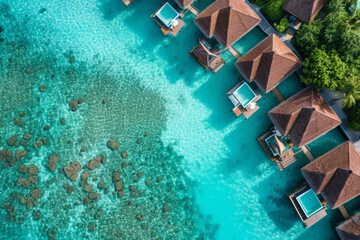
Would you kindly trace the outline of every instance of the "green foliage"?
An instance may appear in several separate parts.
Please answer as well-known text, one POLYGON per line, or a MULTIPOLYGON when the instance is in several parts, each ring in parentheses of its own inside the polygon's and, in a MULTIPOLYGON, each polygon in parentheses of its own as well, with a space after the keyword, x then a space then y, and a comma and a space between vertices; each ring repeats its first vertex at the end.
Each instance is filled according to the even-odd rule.
POLYGON ((350 122, 350 128, 351 128, 356 131, 360 131, 360 101, 357 101, 352 107, 348 108, 344 108, 344 110, 347 115, 350 122))
POLYGON ((355 59, 360 55, 360 13, 353 16, 349 15, 345 10, 345 6, 342 0, 329 0, 326 8, 328 15, 323 19, 314 21, 310 24, 303 24, 300 31, 295 34, 294 43, 297 48, 304 57, 308 57, 315 47, 319 48, 323 45, 326 46, 326 51, 336 50, 341 59, 346 62, 350 62, 355 59))
MULTIPOLYGON (((355 104, 360 105, 358 101, 360 98, 360 13, 349 15, 345 8, 345 0, 328 0, 325 9, 328 14, 324 18, 315 20, 310 24, 303 24, 300 30, 295 34, 294 43, 298 50, 305 59, 303 64, 304 68, 304 75, 301 77, 302 81, 308 84, 314 84, 316 88, 320 89, 327 88, 334 90, 340 91, 344 107, 349 108, 355 104)), ((360 125, 360 114, 357 114, 358 123, 352 123, 354 127, 360 125)))
POLYGON ((356 102, 356 101, 360 99, 360 83, 359 79, 357 79, 355 75, 350 75, 340 84, 339 91, 341 91, 344 95, 343 99, 342 97, 343 106, 345 107, 349 107, 353 106, 356 102))
POLYGON ((317 25, 317 20, 316 20, 311 24, 303 24, 300 29, 300 30, 296 32, 294 40, 294 44, 302 55, 304 57, 308 57, 312 50, 315 48, 320 46, 320 35, 322 30, 318 23, 317 25))
POLYGON ((328 54, 324 48, 321 49, 315 48, 310 55, 303 63, 304 71, 301 77, 301 81, 307 84, 313 84, 317 89, 321 89, 328 88, 331 90, 335 90, 339 87, 341 82, 344 78, 347 70, 346 65, 338 56, 334 50, 328 54))
POLYGON ((250 2, 258 6, 262 6, 268 1, 266 0, 249 0, 250 2))
POLYGON ((285 13, 283 9, 282 8, 283 3, 284 5, 285 0, 269 0, 264 6, 262 9, 263 12, 269 21, 273 23, 278 21, 283 17, 285 13))
POLYGON ((289 26, 289 23, 287 18, 282 18, 279 23, 280 24, 274 23, 274 27, 280 32, 284 32, 289 26))

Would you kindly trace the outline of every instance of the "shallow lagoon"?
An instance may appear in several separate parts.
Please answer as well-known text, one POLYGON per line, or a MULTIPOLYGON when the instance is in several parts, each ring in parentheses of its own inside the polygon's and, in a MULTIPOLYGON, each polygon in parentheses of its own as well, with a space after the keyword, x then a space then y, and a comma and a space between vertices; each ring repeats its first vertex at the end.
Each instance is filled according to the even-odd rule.
MULTIPOLYGON (((26 147, 9 147, 13 151, 20 148, 30 153, 14 166, 1 171, 2 200, 7 202, 12 191, 28 196, 33 186, 26 190, 13 184, 23 174, 16 171, 20 164, 36 164, 39 169, 37 186, 44 191, 37 208, 29 209, 13 200, 16 211, 16 223, 6 221, 7 212, 1 208, 0 213, 2 238, 47 238, 49 229, 56 229, 58 239, 96 238, 189 239, 203 238, 230 239, 335 239, 334 227, 342 218, 337 211, 329 211, 329 216, 308 230, 304 229, 286 194, 303 182, 299 169, 308 162, 304 156, 286 171, 280 172, 270 161, 255 139, 272 125, 266 113, 279 103, 271 92, 258 101, 261 109, 248 120, 234 118, 231 104, 225 93, 234 86, 240 76, 232 63, 228 64, 215 75, 204 71, 187 53, 195 44, 200 33, 192 22, 193 16, 189 12, 185 17, 186 25, 175 39, 164 36, 149 15, 157 9, 159 2, 136 1, 127 8, 118 0, 93 0, 85 2, 76 0, 63 2, 49 1, 1 1, 10 7, 1 6, 1 23, 5 29, 0 35, 6 40, 0 44, 1 121, 2 121, 0 149, 6 148, 6 140, 16 134, 20 139, 25 132, 31 132, 32 138, 26 147), (78 186, 79 179, 72 183, 59 169, 76 160, 83 165, 100 154, 107 155, 107 163, 92 172, 89 182, 101 196, 99 200, 82 205, 87 194, 78 186), (125 186, 125 195, 122 199, 112 194, 114 187, 111 181, 112 173, 119 169, 125 186), (55 173, 50 173, 46 167, 48 156, 55 153, 61 156, 55 173), (77 111, 72 112, 67 104, 74 98, 85 98, 77 111), (105 146, 110 137, 120 141, 120 149, 113 152, 105 146), (20 111, 26 111, 22 128, 14 125, 13 120, 20 111), (49 143, 38 149, 31 147, 36 138, 46 138, 49 143), (101 181, 110 189, 107 195, 95 186, 101 181), (132 184, 141 192, 141 196, 132 197, 129 188, 132 184), (63 186, 67 182, 75 188, 71 194, 67 194, 63 186), (34 220, 33 212, 40 210, 42 216, 40 220, 34 220), (130 157, 122 160, 121 151, 127 151, 130 157), (144 214, 146 220, 135 219, 138 213, 144 214), (41 84, 48 86, 45 92, 38 91, 41 84), (67 120, 65 125, 58 123, 61 116, 67 120), (137 171, 141 171, 145 174, 137 181, 137 171), (151 186, 146 186, 145 179, 151 179, 151 186), (50 130, 44 131, 44 125, 52 125, 50 130), (163 211, 166 205, 172 206, 170 211, 163 211), (79 156, 81 147, 88 148, 79 156), (123 167, 123 162, 130 162, 129 166, 123 167), (70 63, 70 57, 75 57, 75 61, 70 63), (101 218, 95 219, 95 214, 100 214, 101 218), (163 177, 158 184, 157 176, 163 177), (77 142, 83 136, 84 142, 77 142), (143 143, 136 143, 139 137, 143 143), (39 13, 43 7, 47 11, 39 13)), ((337 129, 311 144, 310 148, 318 156, 345 140, 337 129)), ((289 97, 303 87, 293 75, 278 86, 285 97, 289 97)), ((236 45, 244 53, 251 48, 250 39, 261 41, 264 35, 255 28, 255 34, 240 40, 236 45)))

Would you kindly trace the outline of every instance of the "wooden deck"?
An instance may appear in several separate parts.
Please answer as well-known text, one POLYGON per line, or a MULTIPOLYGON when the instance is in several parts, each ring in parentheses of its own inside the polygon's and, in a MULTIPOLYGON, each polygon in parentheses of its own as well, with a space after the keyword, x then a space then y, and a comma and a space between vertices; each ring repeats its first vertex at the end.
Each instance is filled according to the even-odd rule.
MULTIPOLYGON (((246 119, 250 118, 256 111, 260 109, 260 108, 257 103, 254 109, 243 108, 241 105, 236 106, 233 110, 233 111, 237 118, 238 117, 243 114, 246 119)), ((243 82, 241 81, 230 90, 227 94, 228 98, 243 82)), ((256 95, 256 98, 251 101, 255 103, 263 96, 257 92, 253 90, 256 95)))
POLYGON ((232 46, 229 46, 231 47, 227 50, 237 59, 241 58, 241 54, 232 46))
MULTIPOLYGON (((293 163, 297 160, 296 156, 292 149, 288 149, 286 152, 280 155, 279 154, 280 159, 277 158, 275 161, 279 169, 282 171, 287 167, 293 163)), ((270 149, 265 141, 265 139, 272 135, 273 133, 271 129, 270 130, 258 138, 258 140, 260 144, 269 157, 269 158, 273 158, 274 157, 270 149)))
MULTIPOLYGON (((199 45, 198 43, 194 48, 189 51, 189 54, 193 57, 196 62, 198 62, 201 67, 206 70, 206 69, 210 68, 208 69, 214 74, 216 74, 226 63, 226 62, 219 54, 218 57, 212 60, 209 65, 208 65, 201 60, 193 51, 197 49, 199 45)), ((217 52, 221 49, 218 48, 216 48, 211 52, 217 52)), ((208 44, 210 45, 209 42, 208 44)))
POLYGON ((125 5, 125 6, 129 6, 134 0, 122 0, 125 5))
POLYGON ((309 161, 313 161, 315 159, 313 155, 311 153, 309 149, 306 145, 302 146, 301 149, 302 149, 304 153, 307 157, 309 160, 309 161))
POLYGON ((165 28, 167 27, 162 27, 161 30, 164 34, 165 36, 169 34, 169 33, 175 37, 176 37, 176 36, 185 24, 185 23, 182 19, 178 19, 178 24, 175 28, 171 29, 165 28))
POLYGON ((284 97, 282 95, 278 89, 276 88, 278 87, 276 87, 272 89, 272 91, 278 100, 281 102, 285 101, 284 97))
MULTIPOLYGON (((154 20, 161 28, 161 30, 166 37, 169 33, 175 37, 179 32, 185 25, 185 22, 180 18, 185 14, 179 13, 180 17, 178 20, 177 18, 178 24, 175 28, 169 28, 166 26, 161 22, 157 19, 156 14, 163 6, 163 5, 167 3, 166 0, 164 3, 160 5, 160 6, 151 16, 154 20)), ((123 0, 125 1, 127 0, 123 0)))
POLYGON ((252 109, 246 110, 248 109, 245 109, 240 106, 234 108, 233 111, 236 116, 237 117, 241 115, 242 113, 246 119, 250 118, 256 111, 260 109, 260 108, 257 104, 256 107, 252 109))
POLYGON ((344 205, 341 205, 338 207, 340 211, 344 218, 345 219, 347 220, 350 219, 350 215, 349 214, 345 208, 344 205))
POLYGON ((195 7, 190 4, 188 7, 188 10, 196 16, 200 13, 199 12, 195 7))
POLYGON ((301 207, 297 201, 296 198, 297 196, 311 188, 307 185, 303 185, 299 187, 292 192, 288 194, 288 196, 293 205, 297 212, 304 226, 304 227, 308 228, 310 227, 323 218, 327 215, 326 210, 327 208, 325 207, 321 210, 317 212, 313 215, 309 217, 306 217, 305 213, 302 211, 301 207))

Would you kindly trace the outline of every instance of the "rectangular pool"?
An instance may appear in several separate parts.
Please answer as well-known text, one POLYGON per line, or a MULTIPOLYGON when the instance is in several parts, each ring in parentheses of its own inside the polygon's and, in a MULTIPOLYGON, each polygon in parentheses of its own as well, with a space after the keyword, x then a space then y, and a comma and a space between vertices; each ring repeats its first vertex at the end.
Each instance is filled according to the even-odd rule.
MULTIPOLYGON (((275 138, 275 134, 272 134, 272 135, 265 139, 265 141, 273 154, 275 156, 279 155, 279 152, 274 152, 273 147, 271 146, 275 145, 276 146, 275 138)), ((284 151, 284 152, 289 149, 289 146, 285 140, 281 137, 279 137, 279 140, 283 143, 286 148, 284 151)))
POLYGON ((311 189, 308 190, 297 197, 296 198, 296 199, 301 207, 306 216, 309 217, 317 212, 323 208, 323 207, 317 196, 313 190, 311 189))
POLYGON ((167 27, 170 27, 173 20, 175 20, 179 18, 180 16, 178 12, 167 2, 156 12, 155 16, 159 18, 167 27))
POLYGON ((246 107, 250 102, 256 98, 256 95, 251 88, 245 81, 237 90, 233 92, 234 97, 239 101, 243 108, 247 108, 246 107))

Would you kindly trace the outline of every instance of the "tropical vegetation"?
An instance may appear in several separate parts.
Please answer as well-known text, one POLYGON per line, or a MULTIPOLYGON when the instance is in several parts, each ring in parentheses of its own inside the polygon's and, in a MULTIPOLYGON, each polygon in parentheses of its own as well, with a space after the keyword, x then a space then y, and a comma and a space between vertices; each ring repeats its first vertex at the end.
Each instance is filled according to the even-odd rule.
POLYGON ((338 96, 342 99, 343 106, 348 115, 351 122, 351 127, 360 131, 360 31, 360 10, 353 13, 347 12, 347 7, 353 0, 328 0, 327 4, 319 15, 317 19, 310 24, 303 24, 300 29, 295 35, 294 40, 294 44, 304 58, 303 65, 303 75, 301 79, 304 83, 314 85, 318 90, 327 88, 339 92, 338 96))
POLYGON ((280 32, 284 32, 289 26, 289 22, 287 18, 282 18, 278 24, 276 23, 274 23, 274 27, 280 32))

